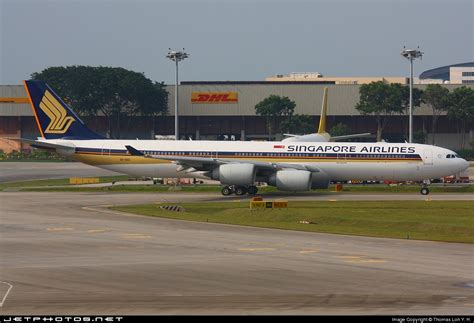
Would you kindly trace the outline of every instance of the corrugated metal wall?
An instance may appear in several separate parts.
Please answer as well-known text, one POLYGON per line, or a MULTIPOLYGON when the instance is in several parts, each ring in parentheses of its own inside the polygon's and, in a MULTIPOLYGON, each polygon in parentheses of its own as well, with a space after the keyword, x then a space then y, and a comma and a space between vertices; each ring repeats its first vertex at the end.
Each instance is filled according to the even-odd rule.
MULTIPOLYGON (((33 116, 33 113, 29 104, 7 103, 0 102, 0 116, 33 116)), ((25 90, 23 85, 0 85, 0 98, 17 98, 15 97, 24 98, 28 96, 25 90)))
MULTIPOLYGON (((255 116, 255 105, 270 95, 287 96, 296 103, 296 114, 320 115, 323 92, 324 87, 329 87, 329 96, 328 101, 329 107, 328 116, 349 116, 360 115, 355 106, 359 99, 359 85, 313 85, 297 84, 293 85, 283 84, 244 84, 226 85, 221 84, 211 85, 207 84, 199 85, 181 85, 179 89, 179 114, 183 116, 255 116), (238 92, 238 103, 228 104, 191 104, 191 92, 238 92)), ((29 104, 0 103, 0 116, 33 116, 29 104)), ((22 85, 0 85, 0 97, 26 97, 27 95, 22 85)), ((174 116, 174 86, 170 85, 166 87, 169 94, 169 115, 174 116)), ((431 110, 425 106, 415 109, 415 115, 431 115, 431 110)), ((463 85, 445 85, 448 89, 452 90, 463 85)), ((428 85, 416 85, 417 88, 424 89, 428 85)), ((473 89, 474 85, 468 85, 473 89)))
MULTIPOLYGON (((352 116, 361 114, 354 108, 359 99, 359 91, 360 85, 305 85, 298 84, 293 85, 263 84, 243 85, 239 84, 233 85, 226 85, 218 84, 214 85, 206 84, 200 85, 193 84, 191 85, 181 85, 179 89, 179 114, 183 116, 237 116, 241 115, 246 116, 255 116, 255 105, 270 95, 287 96, 296 103, 296 114, 320 115, 324 87, 329 87, 329 92, 328 103, 329 105, 328 116, 352 116), (192 92, 238 92, 238 103, 232 104, 195 104, 191 103, 191 96, 192 92)), ((169 115, 174 115, 174 86, 170 85, 166 87, 169 94, 169 115)), ((414 109, 414 115, 431 115, 431 109, 425 105, 414 109)), ((463 85, 445 85, 450 91, 463 85)), ((428 85, 415 85, 416 88, 424 89, 428 85)), ((469 86, 474 89, 473 85, 469 86)))

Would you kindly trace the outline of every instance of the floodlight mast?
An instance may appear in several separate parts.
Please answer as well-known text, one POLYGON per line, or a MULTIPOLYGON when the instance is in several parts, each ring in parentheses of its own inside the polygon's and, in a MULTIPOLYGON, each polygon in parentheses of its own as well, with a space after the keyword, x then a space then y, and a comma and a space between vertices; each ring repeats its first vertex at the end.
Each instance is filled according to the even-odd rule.
POLYGON ((189 54, 186 53, 183 47, 183 51, 172 51, 169 47, 169 51, 166 57, 175 62, 175 116, 175 140, 179 140, 179 131, 178 110, 178 63, 184 59, 189 57, 189 54))
POLYGON ((402 56, 406 58, 410 61, 410 79, 409 90, 410 88, 409 95, 409 143, 413 143, 413 61, 417 58, 422 58, 423 52, 420 51, 418 45, 417 49, 405 49, 405 46, 401 53, 402 56))

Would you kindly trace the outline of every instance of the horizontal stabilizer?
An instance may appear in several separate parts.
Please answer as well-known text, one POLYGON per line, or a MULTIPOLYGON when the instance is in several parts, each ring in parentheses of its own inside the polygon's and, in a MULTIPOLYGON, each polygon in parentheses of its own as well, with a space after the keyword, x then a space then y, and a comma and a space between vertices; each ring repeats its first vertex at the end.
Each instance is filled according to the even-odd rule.
POLYGON ((22 142, 30 145, 37 148, 53 149, 74 150, 75 146, 74 145, 56 144, 56 143, 39 140, 28 139, 24 138, 5 138, 5 139, 22 142))
POLYGON ((335 136, 330 138, 330 141, 336 141, 348 139, 352 138, 365 137, 369 136, 372 134, 370 133, 361 133, 359 134, 354 134, 339 136, 335 136))

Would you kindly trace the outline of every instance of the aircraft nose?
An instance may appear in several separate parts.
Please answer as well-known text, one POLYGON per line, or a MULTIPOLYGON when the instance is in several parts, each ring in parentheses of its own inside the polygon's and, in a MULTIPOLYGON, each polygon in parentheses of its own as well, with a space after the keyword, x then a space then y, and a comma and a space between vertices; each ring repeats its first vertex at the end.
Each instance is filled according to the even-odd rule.
POLYGON ((466 170, 470 165, 470 163, 464 159, 461 159, 462 165, 462 170, 466 170))

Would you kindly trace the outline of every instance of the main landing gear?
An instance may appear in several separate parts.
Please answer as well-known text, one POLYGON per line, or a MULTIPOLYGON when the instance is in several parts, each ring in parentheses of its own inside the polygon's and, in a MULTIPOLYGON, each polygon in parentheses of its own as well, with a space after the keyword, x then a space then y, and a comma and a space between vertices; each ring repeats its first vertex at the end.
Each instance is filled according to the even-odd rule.
POLYGON ((232 194, 235 193, 235 195, 241 196, 247 194, 252 195, 256 195, 259 189, 255 186, 251 185, 242 186, 238 185, 230 185, 228 186, 224 186, 221 191, 222 195, 227 196, 232 194))
POLYGON ((428 180, 424 180, 422 186, 420 190, 420 194, 423 195, 427 195, 431 192, 430 191, 428 187, 429 183, 430 185, 430 181, 428 180))
POLYGON ((427 186, 423 186, 420 190, 421 195, 428 195, 430 191, 429 192, 429 188, 427 186))

